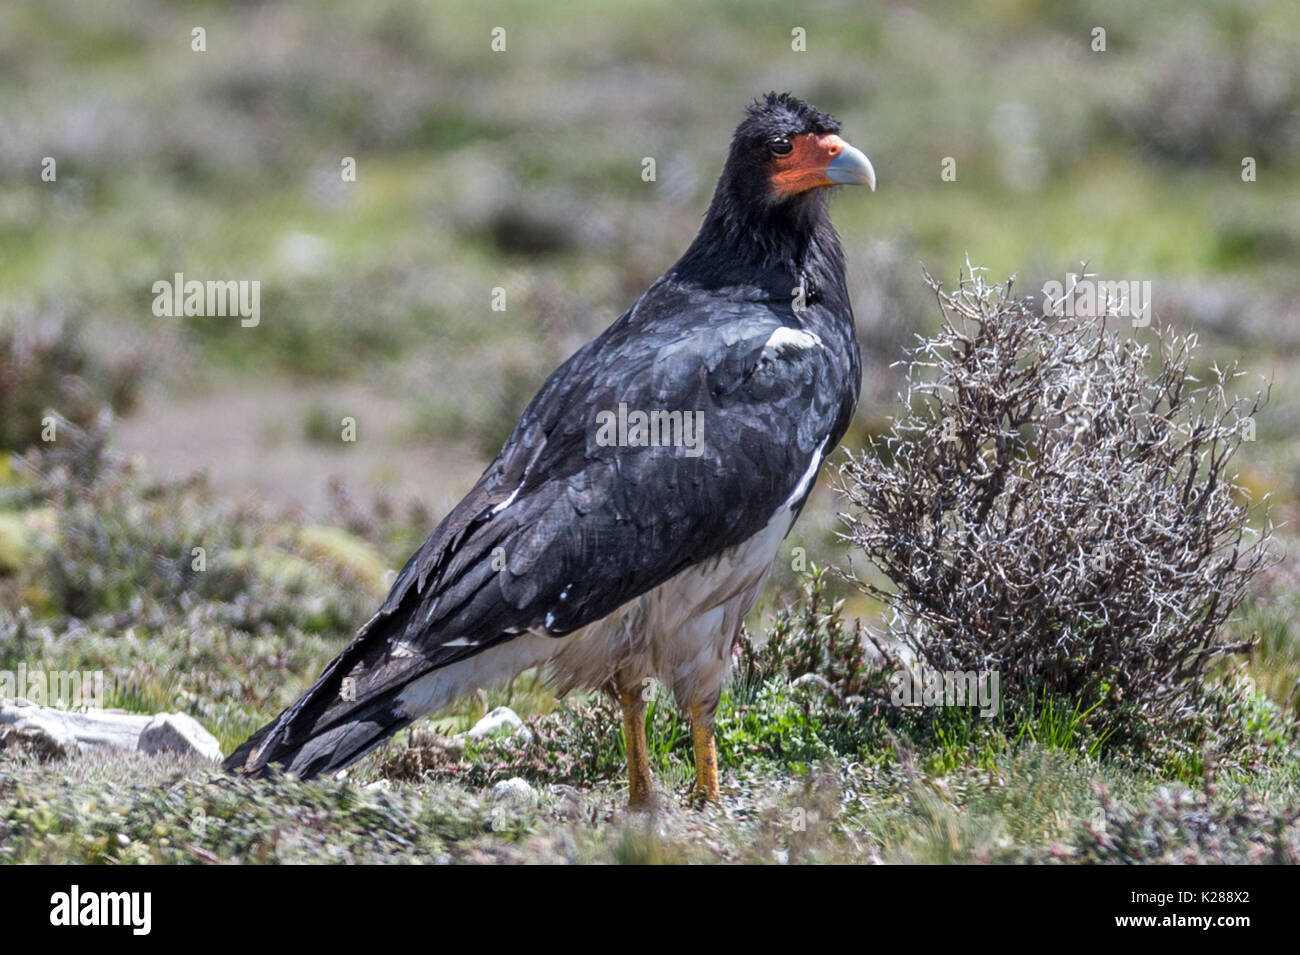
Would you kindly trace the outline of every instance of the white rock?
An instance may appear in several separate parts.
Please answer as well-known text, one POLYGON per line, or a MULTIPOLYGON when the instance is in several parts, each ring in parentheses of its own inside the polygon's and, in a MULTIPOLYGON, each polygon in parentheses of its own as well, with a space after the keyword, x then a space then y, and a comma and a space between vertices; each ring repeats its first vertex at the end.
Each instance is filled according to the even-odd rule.
POLYGON ((64 751, 97 747, 136 749, 140 733, 151 720, 149 716, 102 710, 80 711, 62 710, 38 705, 24 699, 7 699, 0 699, 0 725, 9 725, 20 733, 42 737, 54 746, 64 751))
POLYGON ((64 710, 41 706, 24 699, 0 699, 0 725, 6 725, 25 735, 41 738, 64 754, 76 751, 103 747, 154 753, 171 752, 197 755, 216 762, 222 758, 219 742, 191 716, 175 713, 152 716, 107 710, 64 710))
POLYGON ((495 802, 508 802, 518 805, 531 805, 537 801, 537 793, 529 783, 520 777, 514 777, 494 784, 490 792, 490 797, 495 802))
POLYGON ((498 735, 512 736, 520 732, 529 733, 520 717, 509 707, 501 706, 492 710, 476 723, 464 736, 476 738, 498 735))
POLYGON ((175 713, 156 714, 140 732, 138 739, 138 750, 149 754, 165 753, 176 753, 184 755, 195 755, 211 761, 220 761, 222 757, 219 743, 197 720, 187 714, 175 713))

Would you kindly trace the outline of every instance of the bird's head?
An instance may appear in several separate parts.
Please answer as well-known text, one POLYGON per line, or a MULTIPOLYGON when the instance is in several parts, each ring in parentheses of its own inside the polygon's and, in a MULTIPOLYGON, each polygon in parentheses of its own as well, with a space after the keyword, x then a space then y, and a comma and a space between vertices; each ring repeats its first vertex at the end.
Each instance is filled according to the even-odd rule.
POLYGON ((876 185, 875 171, 867 157, 840 137, 838 121, 792 95, 770 93, 750 105, 745 118, 736 129, 727 160, 699 234, 675 269, 697 281, 720 285, 771 282, 776 289, 791 281, 790 265, 813 276, 813 282, 825 288, 842 284, 842 252, 826 211, 827 187, 839 185, 876 185))
POLYGON ((874 191, 876 184, 875 172, 867 156, 839 136, 840 124, 833 118, 790 94, 770 93, 749 106, 745 120, 736 129, 724 175, 737 197, 743 201, 769 207, 800 203, 827 187, 838 185, 866 185, 874 191))

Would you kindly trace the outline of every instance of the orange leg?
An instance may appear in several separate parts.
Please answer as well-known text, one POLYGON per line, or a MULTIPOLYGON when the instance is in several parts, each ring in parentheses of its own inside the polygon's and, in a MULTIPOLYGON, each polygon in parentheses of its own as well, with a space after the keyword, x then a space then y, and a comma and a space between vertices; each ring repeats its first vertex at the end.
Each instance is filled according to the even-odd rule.
POLYGON ((645 726, 645 716, 647 705, 640 687, 632 690, 621 690, 619 694, 622 708, 629 786, 629 808, 642 809, 650 805, 652 791, 645 726))
POLYGON ((716 746, 711 714, 705 718, 699 708, 695 706, 692 710, 692 728, 697 776, 696 785, 696 792, 702 795, 705 800, 715 802, 720 799, 716 746))

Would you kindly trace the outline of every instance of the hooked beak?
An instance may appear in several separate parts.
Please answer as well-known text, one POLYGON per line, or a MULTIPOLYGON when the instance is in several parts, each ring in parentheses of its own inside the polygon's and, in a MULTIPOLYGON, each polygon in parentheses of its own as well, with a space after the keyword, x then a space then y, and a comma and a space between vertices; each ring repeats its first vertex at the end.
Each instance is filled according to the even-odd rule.
POLYGON ((876 188, 876 174, 868 157, 858 149, 844 142, 843 148, 826 167, 824 175, 834 183, 849 185, 866 185, 874 192, 876 188))

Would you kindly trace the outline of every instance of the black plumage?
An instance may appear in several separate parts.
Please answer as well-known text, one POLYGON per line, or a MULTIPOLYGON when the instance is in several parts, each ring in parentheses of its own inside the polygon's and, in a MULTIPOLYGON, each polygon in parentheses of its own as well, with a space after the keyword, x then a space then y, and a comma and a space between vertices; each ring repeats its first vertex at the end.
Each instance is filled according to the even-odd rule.
POLYGON ((789 196, 773 195, 774 143, 803 135, 809 144, 837 142, 838 123, 794 97, 770 95, 754 105, 738 130, 702 228, 684 255, 621 318, 559 366, 531 401, 498 456, 401 571, 383 605, 304 696, 232 754, 226 766, 255 773, 276 762, 304 777, 344 767, 419 715, 403 705, 403 691, 421 677, 530 633, 560 639, 595 623, 676 576, 756 537, 785 505, 797 516, 818 466, 845 434, 860 388, 860 361, 839 241, 826 212, 827 189, 809 188, 789 196), (601 444, 598 421, 620 408, 704 414, 698 455, 677 446, 635 447, 601 444))

